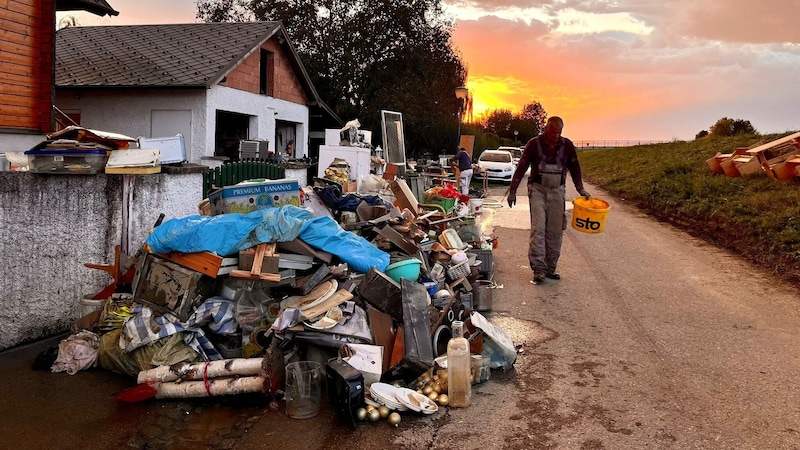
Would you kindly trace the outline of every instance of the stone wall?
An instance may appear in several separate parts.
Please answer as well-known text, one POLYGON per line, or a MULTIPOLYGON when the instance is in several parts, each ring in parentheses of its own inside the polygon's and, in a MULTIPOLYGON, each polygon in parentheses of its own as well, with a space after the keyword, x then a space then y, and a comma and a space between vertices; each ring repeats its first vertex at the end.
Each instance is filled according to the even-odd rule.
MULTIPOLYGON (((114 264, 114 247, 121 243, 123 228, 122 219, 123 175, 43 175, 0 171, 0 229, 3 234, 0 245, 0 350, 64 332, 80 316, 81 300, 84 295, 96 293, 113 281, 106 272, 85 267, 83 263, 114 264)), ((133 178, 128 231, 131 255, 140 248, 161 212, 165 214, 165 220, 197 214, 197 205, 202 198, 202 173, 163 174, 128 176, 133 178)))

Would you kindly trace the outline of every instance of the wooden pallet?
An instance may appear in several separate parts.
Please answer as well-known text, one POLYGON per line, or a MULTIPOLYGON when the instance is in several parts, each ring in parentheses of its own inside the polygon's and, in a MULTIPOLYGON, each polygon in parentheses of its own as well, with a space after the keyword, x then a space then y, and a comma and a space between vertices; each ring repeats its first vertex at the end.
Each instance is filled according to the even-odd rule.
POLYGON ((276 245, 275 243, 262 243, 257 245, 253 265, 250 271, 242 270, 233 270, 229 273, 231 277, 257 281, 261 281, 280 282, 281 278, 280 274, 274 273, 261 273, 262 262, 265 256, 274 256, 276 245))

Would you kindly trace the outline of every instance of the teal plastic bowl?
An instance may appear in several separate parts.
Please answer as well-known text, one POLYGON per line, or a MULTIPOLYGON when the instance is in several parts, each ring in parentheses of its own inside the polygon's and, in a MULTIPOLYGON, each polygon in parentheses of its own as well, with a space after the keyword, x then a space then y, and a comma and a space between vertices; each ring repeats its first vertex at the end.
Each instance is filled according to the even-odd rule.
POLYGON ((420 260, 412 258, 394 263, 387 266, 385 274, 400 284, 401 279, 405 279, 415 281, 419 278, 422 263, 420 260))

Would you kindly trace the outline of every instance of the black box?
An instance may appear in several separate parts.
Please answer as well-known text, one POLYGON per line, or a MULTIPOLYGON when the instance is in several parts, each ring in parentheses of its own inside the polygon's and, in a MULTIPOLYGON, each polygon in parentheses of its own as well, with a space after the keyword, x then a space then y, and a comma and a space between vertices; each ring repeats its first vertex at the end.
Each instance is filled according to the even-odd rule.
POLYGON ((338 358, 334 358, 328 361, 326 368, 326 385, 329 403, 339 416, 350 424, 355 428, 357 421, 355 415, 355 410, 365 406, 365 390, 363 374, 352 366, 347 362, 338 358))

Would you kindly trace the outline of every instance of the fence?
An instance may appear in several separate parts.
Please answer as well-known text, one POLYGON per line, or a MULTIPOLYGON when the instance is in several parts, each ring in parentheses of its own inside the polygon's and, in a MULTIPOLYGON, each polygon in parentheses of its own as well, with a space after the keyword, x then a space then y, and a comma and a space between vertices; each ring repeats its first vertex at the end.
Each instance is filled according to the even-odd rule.
MULTIPOLYGON (((215 189, 236 184, 246 180, 259 178, 270 179, 278 179, 285 178, 286 174, 285 168, 266 159, 245 159, 226 163, 219 167, 209 170, 203 174, 203 192, 204 198, 208 197, 209 193, 215 189)), ((316 175, 317 167, 317 161, 304 159, 302 162, 310 164, 307 180, 311 180, 316 175)))
POLYGON ((656 144, 671 142, 672 141, 660 140, 577 140, 573 142, 577 149, 586 149, 609 148, 656 144))

